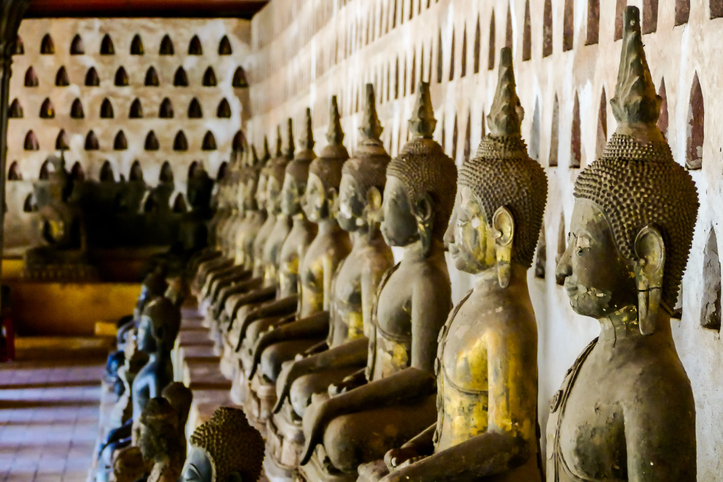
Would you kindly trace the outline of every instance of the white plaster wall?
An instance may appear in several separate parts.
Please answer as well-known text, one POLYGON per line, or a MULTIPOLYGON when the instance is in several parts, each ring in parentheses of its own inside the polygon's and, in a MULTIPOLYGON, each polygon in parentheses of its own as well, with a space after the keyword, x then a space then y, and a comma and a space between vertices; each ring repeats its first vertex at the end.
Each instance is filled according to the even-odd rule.
MULTIPOLYGON (((553 54, 542 58, 543 0, 530 0, 532 60, 521 61, 525 0, 274 0, 252 20, 253 53, 249 63, 251 118, 247 126, 247 138, 259 145, 266 134, 273 141, 277 125, 293 116, 298 130, 306 106, 312 107, 318 148, 323 147, 329 96, 339 95, 347 146, 353 149, 360 115, 355 112, 357 92, 368 82, 375 82, 386 147, 395 155, 407 136, 406 122, 415 98, 410 92, 412 60, 416 52, 416 81, 429 79, 430 47, 432 51, 432 97, 439 122, 435 137, 461 165, 469 115, 472 154, 482 135, 482 116, 492 101, 498 71, 488 70, 489 26, 493 9, 495 16, 495 51, 505 44, 507 11, 509 5, 518 92, 527 114, 522 127, 529 145, 539 145, 539 160, 546 169, 550 187, 544 227, 547 243, 546 280, 536 279, 530 271, 530 286, 539 325, 539 404, 543 431, 549 413, 548 401, 560 385, 565 372, 586 344, 599 332, 597 321, 573 314, 565 291, 554 283, 554 269, 561 215, 569 223, 573 205, 572 189, 579 169, 569 169, 573 104, 576 92, 580 103, 583 167, 593 161, 597 150, 598 108, 603 87, 608 101, 614 96, 621 42, 613 40, 616 0, 600 0, 599 44, 586 46, 588 1, 574 0, 574 49, 562 52, 564 0, 553 0, 553 54), (559 167, 548 167, 554 95, 559 99, 559 167), (478 16, 481 24, 480 73, 474 74, 474 35, 478 16), (399 76, 399 100, 394 100, 394 64, 407 67, 407 86, 403 87, 404 73, 399 76), (443 41, 443 82, 436 83, 438 40, 440 29, 443 41), (467 26, 466 77, 461 78, 463 31, 467 26), (454 79, 449 81, 452 32, 455 36, 454 79), (396 2, 396 28, 386 26, 396 2), (452 152, 455 117, 458 125, 457 148, 452 152), (536 105, 539 109, 539 130, 532 127, 536 105), (391 100, 387 100, 387 87, 391 83, 391 100), (367 42, 367 23, 373 24, 367 42)), ((677 162, 685 164, 690 89, 696 72, 702 87, 706 115, 702 170, 691 172, 699 190, 701 206, 691 255, 684 281, 683 319, 672 321, 676 345, 694 389, 697 411, 699 481, 723 481, 723 424, 719 415, 723 410, 723 345, 718 331, 700 327, 701 295, 703 289, 703 251, 711 226, 720 230, 722 191, 723 124, 716 115, 723 107, 721 68, 723 19, 709 19, 708 2, 691 0, 689 23, 674 27, 674 1, 659 2, 657 31, 643 36, 655 86, 665 79, 669 117, 668 139, 677 162)), ((450 266, 456 302, 470 286, 470 279, 450 266)), ((607 105, 607 134, 613 133, 617 125, 607 105)), ((642 0, 628 2, 642 8, 642 0)))

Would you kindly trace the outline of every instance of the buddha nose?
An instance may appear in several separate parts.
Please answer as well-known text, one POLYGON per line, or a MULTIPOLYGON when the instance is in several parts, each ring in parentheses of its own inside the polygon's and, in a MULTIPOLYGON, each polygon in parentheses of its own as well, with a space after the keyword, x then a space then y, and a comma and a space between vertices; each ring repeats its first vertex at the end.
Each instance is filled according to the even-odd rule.
POLYGON ((448 250, 450 245, 454 244, 455 240, 454 231, 454 227, 456 223, 456 217, 454 212, 451 217, 450 222, 444 235, 443 240, 445 246, 448 250))
POLYGON ((570 247, 568 246, 558 261, 556 267, 555 275, 556 279, 556 283, 561 286, 564 285, 565 279, 572 274, 572 268, 570 260, 570 247))

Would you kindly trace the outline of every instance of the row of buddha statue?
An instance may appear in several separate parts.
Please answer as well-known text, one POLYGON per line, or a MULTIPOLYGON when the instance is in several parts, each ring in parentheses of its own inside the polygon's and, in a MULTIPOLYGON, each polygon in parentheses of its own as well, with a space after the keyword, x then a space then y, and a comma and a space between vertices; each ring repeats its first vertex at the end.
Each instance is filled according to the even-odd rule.
MULTIPOLYGON (((556 267, 576 313, 598 319, 601 333, 580 355, 551 402, 544 461, 538 413, 538 334, 527 281, 542 223, 547 197, 547 179, 543 168, 529 157, 520 127, 524 112, 517 94, 510 48, 501 51, 497 89, 487 119, 488 130, 475 155, 458 169, 432 136, 436 126, 428 84, 421 82, 409 125, 411 139, 392 160, 383 147, 373 85, 367 85, 360 141, 351 159, 345 148, 336 100, 332 97, 327 146, 316 156, 309 109, 297 151, 278 140, 275 158, 258 160, 246 159, 219 188, 219 211, 212 224, 214 243, 190 259, 191 287, 211 329, 224 374, 232 380, 232 398, 266 439, 265 472, 270 481, 536 481, 544 479, 558 481, 694 481, 696 477, 695 407, 691 387, 672 340, 670 319, 691 245, 698 207, 697 190, 689 174, 677 163, 656 123, 660 110, 642 44, 638 8, 628 6, 624 15, 624 35, 616 92, 610 103, 618 124, 601 157, 580 173, 575 182, 575 201, 567 247, 556 267), (475 287, 453 307, 446 251, 458 270, 476 275, 475 287), (395 265, 390 246, 403 248, 403 258, 395 265)), ((224 480, 187 477, 181 480, 224 480)))

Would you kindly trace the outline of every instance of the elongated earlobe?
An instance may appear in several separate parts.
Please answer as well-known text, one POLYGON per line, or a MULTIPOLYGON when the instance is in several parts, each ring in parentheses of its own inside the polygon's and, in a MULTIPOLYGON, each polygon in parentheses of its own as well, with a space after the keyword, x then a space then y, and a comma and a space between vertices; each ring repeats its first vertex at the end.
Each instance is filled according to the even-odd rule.
POLYGON ((433 240, 433 225, 434 219, 433 204, 432 200, 428 194, 426 194, 417 201, 415 212, 415 216, 417 220, 419 236, 422 243, 423 252, 425 256, 429 256, 433 240))
POLYGON ((514 232, 514 219, 511 212, 504 206, 497 209, 493 216, 492 223, 493 234, 495 241, 495 253, 499 285, 503 288, 508 288, 511 277, 511 260, 514 232))
POLYGON ((382 202, 382 195, 378 189, 372 186, 367 191, 366 197, 367 201, 364 214, 370 236, 373 234, 377 227, 382 221, 383 217, 382 202))
POLYGON ((635 275, 638 294, 638 313, 639 329, 643 335, 649 335, 655 332, 656 326, 656 320, 661 301, 665 260, 665 248, 662 236, 658 229, 653 226, 646 226, 638 234, 635 241, 635 252, 638 259, 635 266, 635 275))
POLYGON ((337 190, 333 188, 327 189, 327 200, 328 214, 330 218, 335 219, 339 211, 339 203, 337 190))

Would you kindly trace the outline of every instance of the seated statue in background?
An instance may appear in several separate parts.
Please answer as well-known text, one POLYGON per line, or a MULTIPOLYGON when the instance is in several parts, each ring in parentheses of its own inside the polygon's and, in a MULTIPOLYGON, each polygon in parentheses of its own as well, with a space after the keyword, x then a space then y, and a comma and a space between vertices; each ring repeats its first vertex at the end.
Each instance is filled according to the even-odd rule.
POLYGON ((291 480, 295 477, 304 438, 301 418, 313 394, 326 392, 330 384, 340 382, 347 376, 364 369, 367 359, 368 335, 371 330, 371 314, 377 287, 384 273, 394 265, 391 249, 386 245, 379 229, 381 197, 386 181, 386 169, 390 159, 380 139, 382 128, 377 117, 373 85, 367 84, 366 100, 360 140, 354 157, 343 164, 339 192, 339 207, 336 218, 340 227, 351 234, 353 242, 352 250, 339 266, 331 283, 332 297, 324 299, 329 316, 329 331, 326 343, 327 349, 296 360, 285 362, 276 382, 277 402, 267 426, 267 457, 265 462, 266 474, 277 480, 284 478, 291 480))
POLYGON ((266 426, 266 422, 276 401, 276 390, 275 383, 281 369, 281 364, 314 347, 312 351, 324 350, 327 346, 325 341, 329 330, 329 314, 332 297, 332 279, 338 267, 351 251, 351 243, 347 232, 341 229, 336 219, 336 207, 343 166, 350 156, 342 143, 344 136, 341 126, 336 97, 331 99, 327 145, 309 167, 308 182, 302 203, 307 219, 318 226, 318 233, 299 262, 299 303, 296 309, 297 316, 277 323, 274 318, 257 320, 250 324, 246 339, 250 341, 249 332, 259 333, 254 345, 249 344, 249 350, 241 355, 243 361, 250 355, 251 365, 244 365, 245 371, 251 383, 252 394, 246 400, 246 412, 254 425, 266 426), (263 334, 265 327, 273 328, 263 334))
POLYGON ((51 156, 48 160, 50 165, 48 179, 35 181, 33 185, 33 189, 39 208, 36 228, 43 244, 27 250, 24 254, 23 278, 31 280, 54 281, 94 281, 98 279, 98 273, 91 264, 88 255, 86 230, 82 214, 77 204, 70 199, 73 193, 73 183, 66 170, 64 157, 51 156))
POLYGON ((138 445, 141 451, 146 467, 151 467, 150 474, 146 482, 178 482, 185 459, 185 437, 179 427, 179 415, 165 398, 158 397, 149 400, 140 417, 140 436, 138 445))
POLYGON ((264 446, 262 437, 257 430, 250 426, 242 410, 228 407, 221 407, 215 411, 210 421, 197 428, 190 439, 190 450, 178 482, 257 482, 261 475, 264 456, 264 446))
POLYGON ((601 157, 578 175, 574 190, 575 201, 567 247, 558 264, 556 273, 563 278, 574 312, 598 319, 601 328, 599 337, 588 346, 573 365, 551 403, 551 413, 547 427, 547 479, 556 482, 590 481, 687 482, 696 481, 696 408, 690 383, 675 348, 670 322, 692 241, 698 209, 697 189, 689 173, 675 161, 668 145, 657 124, 662 99, 656 95, 643 48, 638 8, 628 6, 624 13, 624 35, 615 96, 609 101, 618 124, 601 157))
POLYGON ((185 430, 193 399, 193 392, 181 382, 173 382, 164 388, 162 392, 162 397, 167 400, 175 412, 178 418, 178 437, 183 443, 182 451, 184 459, 186 455, 186 441, 185 430))
POLYGON ((529 158, 520 130, 523 111, 516 93, 511 49, 503 47, 500 57, 497 91, 487 119, 489 133, 482 141, 475 157, 464 164, 459 173, 457 201, 445 239, 457 269, 476 275, 475 287, 455 308, 441 332, 437 360, 437 422, 403 446, 386 453, 386 460, 360 467, 360 481, 371 481, 392 470, 382 481, 516 481, 533 482, 542 480, 538 449, 537 392, 537 326, 527 283, 527 272, 532 263, 546 204, 547 179, 539 163, 529 158))
POLYGON ((384 218, 381 229, 388 245, 406 247, 402 262, 388 271, 381 282, 371 329, 366 380, 357 377, 330 388, 331 396, 316 396, 303 415, 305 443, 302 451, 300 472, 306 480, 356 480, 358 465, 382 458, 389 449, 399 446, 436 421, 434 362, 437 350, 437 338, 451 307, 451 287, 444 253, 443 238, 453 209, 456 189, 456 166, 432 137, 436 124, 433 113, 429 84, 421 82, 417 100, 409 125, 413 138, 389 164, 383 199, 384 218))

